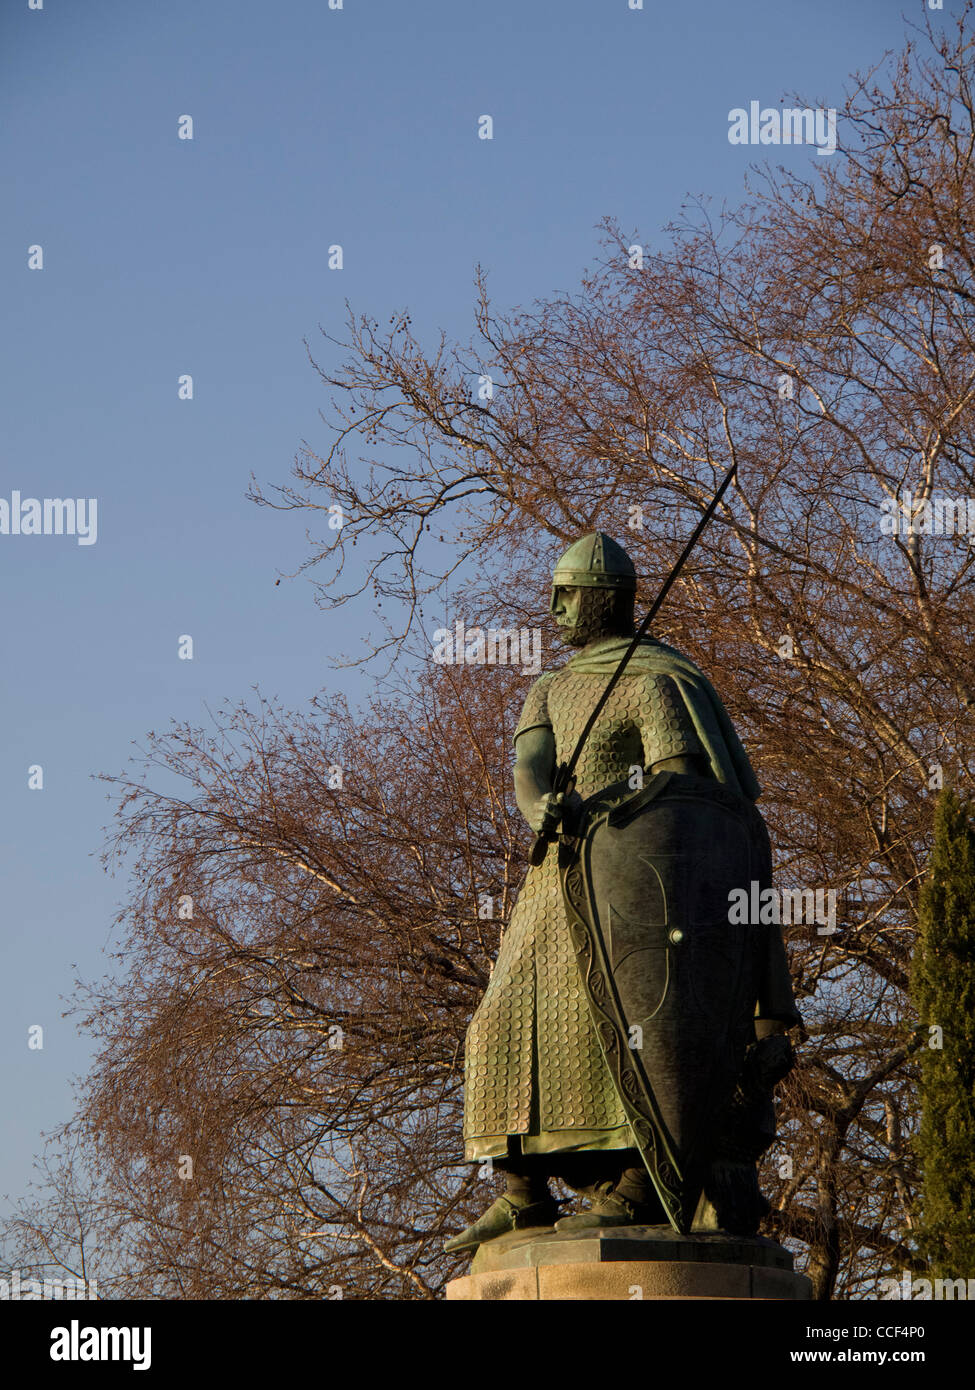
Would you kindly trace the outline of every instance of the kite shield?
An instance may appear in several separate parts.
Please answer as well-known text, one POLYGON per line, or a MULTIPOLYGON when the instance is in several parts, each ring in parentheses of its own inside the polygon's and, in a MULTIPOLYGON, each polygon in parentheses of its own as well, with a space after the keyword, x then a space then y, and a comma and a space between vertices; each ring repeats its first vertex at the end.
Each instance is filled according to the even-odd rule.
POLYGON ((731 890, 771 886, 771 857, 765 824, 756 807, 709 778, 662 772, 637 791, 618 785, 583 803, 574 825, 566 825, 560 848, 560 874, 571 934, 595 1029, 639 1149, 671 1225, 682 1234, 690 1230, 706 1182, 717 1123, 732 1097, 747 1045, 755 1039, 753 1022, 765 947, 761 927, 728 922, 731 890))

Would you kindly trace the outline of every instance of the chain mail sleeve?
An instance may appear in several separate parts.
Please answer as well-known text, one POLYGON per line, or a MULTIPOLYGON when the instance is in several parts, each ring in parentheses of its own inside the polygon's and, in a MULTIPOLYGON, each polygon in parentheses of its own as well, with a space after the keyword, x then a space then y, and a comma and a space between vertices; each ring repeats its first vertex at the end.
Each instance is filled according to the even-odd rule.
POLYGON ((518 724, 513 737, 515 741, 522 734, 534 728, 543 727, 552 728, 552 722, 548 709, 548 689, 554 674, 550 672, 544 674, 533 683, 526 698, 518 724))

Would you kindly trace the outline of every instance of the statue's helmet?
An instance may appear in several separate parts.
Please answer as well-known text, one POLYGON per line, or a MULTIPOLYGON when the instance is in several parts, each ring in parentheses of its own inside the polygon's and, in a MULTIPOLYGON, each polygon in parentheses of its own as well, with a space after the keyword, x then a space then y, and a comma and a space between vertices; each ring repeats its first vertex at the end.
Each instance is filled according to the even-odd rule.
POLYGON ((636 570, 626 551, 607 534, 596 531, 574 542, 558 562, 553 573, 553 588, 550 611, 554 611, 556 590, 559 586, 600 588, 636 592, 636 570))

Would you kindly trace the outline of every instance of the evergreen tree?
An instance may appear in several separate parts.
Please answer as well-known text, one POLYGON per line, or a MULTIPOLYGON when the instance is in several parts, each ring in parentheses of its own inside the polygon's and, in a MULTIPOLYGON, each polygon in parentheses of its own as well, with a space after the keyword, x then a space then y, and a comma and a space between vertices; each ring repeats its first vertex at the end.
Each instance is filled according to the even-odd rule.
POLYGON ((948 787, 938 801, 930 873, 920 895, 919 934, 912 974, 912 995, 922 1026, 929 1032, 921 1051, 921 1122, 916 1146, 923 1166, 922 1222, 917 1245, 937 1276, 945 1278, 975 1278, 975 810, 948 787))

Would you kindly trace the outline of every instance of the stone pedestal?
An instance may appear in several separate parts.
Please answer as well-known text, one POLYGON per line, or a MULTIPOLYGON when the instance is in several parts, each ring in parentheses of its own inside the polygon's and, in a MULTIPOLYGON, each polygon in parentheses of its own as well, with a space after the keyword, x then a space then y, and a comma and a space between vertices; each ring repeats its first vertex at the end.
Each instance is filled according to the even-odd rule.
POLYGON ((562 1233, 546 1228, 514 1232, 489 1242, 476 1252, 470 1274, 447 1284, 447 1300, 716 1300, 749 1299, 802 1300, 811 1298, 810 1280, 793 1272, 792 1254, 774 1242, 759 1238, 743 1239, 712 1231, 679 1236, 666 1226, 621 1226, 562 1233))

